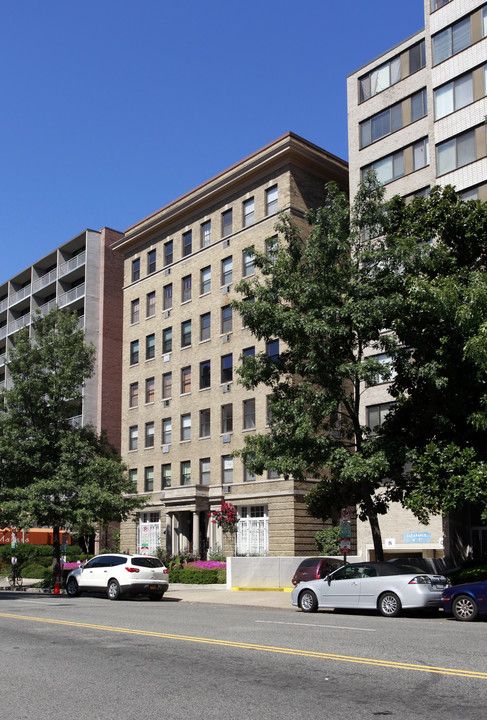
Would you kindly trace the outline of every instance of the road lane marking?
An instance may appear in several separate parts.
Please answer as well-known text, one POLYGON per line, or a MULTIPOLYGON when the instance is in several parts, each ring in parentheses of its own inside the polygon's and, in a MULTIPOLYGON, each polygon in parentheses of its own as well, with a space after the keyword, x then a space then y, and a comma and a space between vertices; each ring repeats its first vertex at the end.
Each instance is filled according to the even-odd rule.
POLYGON ((307 623, 295 623, 280 621, 265 621, 259 620, 255 623, 268 624, 287 625, 291 626, 304 627, 302 626, 309 627, 328 629, 339 629, 356 631, 371 632, 375 633, 377 631, 375 629, 361 628, 357 627, 343 626, 327 625, 307 623))
POLYGON ((293 655, 299 657, 322 659, 366 665, 401 670, 408 670, 438 674, 487 680, 487 672, 430 666, 360 657, 342 655, 290 648, 278 647, 207 638, 196 637, 176 634, 100 625, 55 619, 41 618, 10 613, 0 613, 0 617, 85 629, 89 629, 165 639, 169 639, 225 647, 293 655))

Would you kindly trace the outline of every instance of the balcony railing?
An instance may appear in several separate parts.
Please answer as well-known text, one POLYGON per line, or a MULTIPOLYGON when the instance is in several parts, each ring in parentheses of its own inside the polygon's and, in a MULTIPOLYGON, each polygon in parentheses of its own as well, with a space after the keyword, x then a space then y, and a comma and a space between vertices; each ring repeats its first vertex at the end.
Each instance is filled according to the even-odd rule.
POLYGON ((59 278, 74 270, 84 265, 86 261, 86 252, 84 251, 59 266, 59 278))
POLYGON ((6 325, 0 328, 0 340, 5 338, 7 334, 7 327, 6 325))
POLYGON ((7 361, 7 353, 4 353, 0 354, 0 367, 3 367, 7 361))
POLYGON ((48 313, 56 304, 56 300, 52 299, 38 308, 42 316, 48 313))
POLYGON ((13 305, 27 297, 30 296, 32 288, 31 283, 23 288, 16 292, 10 295, 9 300, 9 306, 13 305))
POLYGON ((57 276, 57 268, 54 268, 49 272, 35 280, 32 284, 32 288, 33 292, 36 292, 47 285, 55 281, 57 276))
POLYGON ((30 324, 31 318, 30 312, 29 313, 8 324, 8 333, 10 334, 19 330, 26 325, 30 324))
POLYGON ((58 302, 59 307, 62 307, 68 304, 73 302, 79 298, 84 296, 85 292, 85 283, 82 284, 68 291, 59 297, 58 302))
POLYGON ((70 418, 69 419, 70 424, 74 427, 78 428, 82 427, 82 415, 78 415, 70 418))
POLYGON ((8 297, 0 301, 0 312, 1 312, 5 311, 8 307, 8 297))

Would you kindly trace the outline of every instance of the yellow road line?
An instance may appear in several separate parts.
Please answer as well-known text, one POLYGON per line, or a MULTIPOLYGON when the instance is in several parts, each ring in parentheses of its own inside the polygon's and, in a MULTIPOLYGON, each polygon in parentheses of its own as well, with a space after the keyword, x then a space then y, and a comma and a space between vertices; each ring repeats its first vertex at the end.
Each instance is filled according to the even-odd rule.
POLYGON ((420 665, 415 664, 342 655, 289 648, 277 647, 247 643, 166 633, 85 623, 54 619, 41 618, 16 614, 0 613, 0 617, 73 627, 113 632, 143 636, 236 648, 278 653, 310 658, 324 659, 343 662, 347 662, 401 670, 408 670, 487 680, 487 672, 480 672, 469 670, 420 665))

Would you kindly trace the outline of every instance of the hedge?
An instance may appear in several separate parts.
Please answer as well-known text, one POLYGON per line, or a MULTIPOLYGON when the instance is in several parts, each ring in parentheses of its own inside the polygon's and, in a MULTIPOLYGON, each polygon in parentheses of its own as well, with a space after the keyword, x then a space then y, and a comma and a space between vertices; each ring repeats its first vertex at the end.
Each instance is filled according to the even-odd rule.
POLYGON ((221 584, 226 582, 226 573, 225 569, 212 569, 189 567, 181 566, 177 566, 169 570, 169 582, 172 583, 197 584, 221 584))

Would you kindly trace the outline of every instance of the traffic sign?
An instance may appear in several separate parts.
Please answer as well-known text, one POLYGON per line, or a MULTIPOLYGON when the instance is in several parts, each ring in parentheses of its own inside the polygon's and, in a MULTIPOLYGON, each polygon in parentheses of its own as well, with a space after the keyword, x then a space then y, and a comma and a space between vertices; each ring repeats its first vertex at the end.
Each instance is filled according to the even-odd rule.
POLYGON ((350 553, 351 549, 351 542, 350 538, 342 538, 340 541, 340 551, 343 555, 344 554, 350 553))

